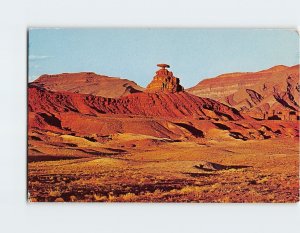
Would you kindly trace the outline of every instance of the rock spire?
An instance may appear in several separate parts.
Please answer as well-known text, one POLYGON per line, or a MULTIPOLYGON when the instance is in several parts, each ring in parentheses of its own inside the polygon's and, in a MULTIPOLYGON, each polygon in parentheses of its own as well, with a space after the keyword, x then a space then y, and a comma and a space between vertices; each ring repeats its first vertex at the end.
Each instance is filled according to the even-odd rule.
POLYGON ((173 93, 182 91, 185 89, 180 85, 180 81, 179 78, 175 77, 172 72, 167 69, 167 68, 171 67, 167 64, 157 64, 157 66, 161 68, 156 72, 156 74, 150 84, 147 86, 146 91, 149 92, 169 92, 173 93))

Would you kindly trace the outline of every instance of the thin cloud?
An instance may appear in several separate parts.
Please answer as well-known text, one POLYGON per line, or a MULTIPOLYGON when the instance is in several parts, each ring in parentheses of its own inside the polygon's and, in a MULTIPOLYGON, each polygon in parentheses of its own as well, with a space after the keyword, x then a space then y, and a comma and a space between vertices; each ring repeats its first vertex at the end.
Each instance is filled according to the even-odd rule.
POLYGON ((29 60, 39 60, 51 58, 51 56, 41 55, 29 55, 29 60))

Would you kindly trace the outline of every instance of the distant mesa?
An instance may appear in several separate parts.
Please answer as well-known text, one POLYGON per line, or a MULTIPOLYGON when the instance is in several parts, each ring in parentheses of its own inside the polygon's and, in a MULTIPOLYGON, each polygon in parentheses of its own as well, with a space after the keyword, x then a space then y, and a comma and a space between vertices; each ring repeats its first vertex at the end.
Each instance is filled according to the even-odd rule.
POLYGON ((210 98, 230 106, 236 109, 242 113, 242 115, 246 115, 256 119, 265 120, 295 120, 300 119, 300 104, 299 65, 295 65, 290 67, 282 65, 278 65, 268 69, 255 72, 244 72, 223 74, 213 78, 203 80, 193 87, 186 90, 186 92, 201 97, 210 98))
POLYGON ((96 96, 100 96, 110 98, 118 98, 122 96, 126 96, 133 93, 141 92, 145 89, 134 82, 129 80, 115 77, 111 77, 103 75, 99 75, 92 72, 81 72, 79 73, 65 73, 53 75, 43 75, 33 82, 35 84, 43 87, 49 90, 57 92, 65 91, 75 93, 84 94, 88 94, 96 96))
POLYGON ((150 84, 146 87, 146 92, 169 92, 174 93, 183 91, 185 89, 180 85, 180 81, 179 78, 175 77, 172 72, 166 69, 166 68, 170 68, 170 65, 166 64, 157 64, 157 66, 161 68, 157 72, 156 70, 156 74, 150 84))

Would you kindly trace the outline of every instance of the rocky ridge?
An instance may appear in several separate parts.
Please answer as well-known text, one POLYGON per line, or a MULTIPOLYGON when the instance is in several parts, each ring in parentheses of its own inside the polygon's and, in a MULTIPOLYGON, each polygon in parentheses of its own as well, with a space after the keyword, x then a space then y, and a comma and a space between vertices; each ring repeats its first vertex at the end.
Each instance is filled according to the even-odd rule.
POLYGON ((187 89, 187 92, 198 96, 211 98, 235 108, 240 111, 245 115, 260 119, 271 119, 292 120, 296 120, 299 115, 299 65, 289 67, 280 65, 269 69, 257 72, 237 73, 225 74, 214 78, 203 80, 194 87, 187 89))
POLYGON ((41 76, 36 80, 33 83, 48 90, 57 92, 64 91, 75 93, 88 94, 97 96, 101 96, 111 98, 116 98, 145 90, 134 82, 126 79, 111 77, 103 75, 99 75, 92 72, 81 72, 79 73, 66 73, 50 75, 45 74, 41 76))

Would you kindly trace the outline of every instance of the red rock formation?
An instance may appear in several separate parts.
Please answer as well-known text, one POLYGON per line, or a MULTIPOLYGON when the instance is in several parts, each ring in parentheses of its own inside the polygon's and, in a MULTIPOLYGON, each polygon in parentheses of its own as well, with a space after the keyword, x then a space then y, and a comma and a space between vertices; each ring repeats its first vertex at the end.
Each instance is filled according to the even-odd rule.
POLYGON ((256 118, 263 119, 273 119, 292 120, 296 119, 299 114, 299 65, 290 67, 282 66, 276 66, 267 70, 250 73, 234 73, 221 75, 215 78, 204 80, 202 81, 194 87, 187 90, 187 92, 203 97, 207 97, 212 98, 229 105, 243 112, 243 114, 256 118))
POLYGON ((71 112, 83 114, 87 114, 97 116, 105 114, 124 114, 131 115, 152 116, 166 118, 170 117, 175 118, 187 117, 207 119, 214 118, 214 119, 235 120, 243 119, 237 110, 213 100, 206 98, 201 98, 184 92, 172 93, 137 93, 116 99, 101 97, 97 96, 66 92, 53 92, 32 84, 28 88, 28 108, 29 112, 44 113, 55 115, 65 112, 71 112))
POLYGON ((100 75, 90 72, 83 72, 79 73, 66 73, 54 75, 43 75, 33 82, 35 84, 45 88, 49 90, 56 91, 66 91, 76 93, 89 94, 106 97, 113 98, 117 98, 121 96, 125 96, 129 94, 143 91, 144 88, 138 86, 135 82, 125 79, 111 77, 100 75))
POLYGON ((192 95, 185 92, 173 93, 138 93, 115 99, 89 95, 66 92, 53 92, 30 83, 28 91, 28 124, 30 132, 53 132, 65 134, 88 135, 95 134, 105 136, 118 133, 134 133, 152 136, 184 140, 184 138, 199 137, 226 139, 232 138, 240 140, 259 139, 265 139, 277 137, 299 137, 299 132, 297 121, 274 121, 266 120, 258 121, 251 119, 245 119, 240 115, 238 111, 225 105, 213 100, 192 95))
MULTIPOLYGON (((270 70, 259 73, 270 77, 266 81, 248 85, 251 76, 261 80, 265 80, 258 75, 250 76, 248 81, 243 80, 240 90, 222 99, 225 104, 218 101, 193 95, 183 91, 178 79, 173 76, 172 72, 167 70, 168 64, 159 64, 160 70, 156 72, 153 86, 149 84, 150 88, 145 92, 132 93, 125 96, 114 98, 108 98, 91 94, 82 94, 68 89, 71 76, 62 74, 55 77, 43 76, 28 86, 28 119, 29 129, 34 131, 39 130, 43 132, 56 132, 66 134, 86 135, 95 134, 105 136, 118 133, 135 133, 184 140, 191 137, 198 137, 245 140, 252 139, 265 139, 277 137, 299 137, 299 128, 296 120, 299 116, 299 81, 296 75, 298 71, 297 67, 287 68, 288 72, 282 67, 277 67, 271 75, 270 70), (241 108, 240 112, 235 108, 228 106, 229 105, 241 108), (252 118, 266 119, 258 121, 252 118), (162 85, 166 80, 168 85, 162 85), (275 119, 287 121, 272 121, 275 119)), ((98 80, 103 84, 103 77, 87 78, 88 73, 79 73, 75 79, 81 91, 91 90, 98 80), (82 83, 84 77, 87 82, 82 83)), ((118 84, 116 88, 120 87, 120 79, 111 81, 107 80, 108 90, 114 90, 114 83, 118 84)), ((225 84, 225 80, 232 76, 224 75, 221 83, 225 84)), ((121 88, 114 94, 125 91, 121 88)), ((216 90, 222 92, 220 85, 216 90)), ((218 85, 218 80, 214 80, 215 84, 218 85)), ((131 83, 127 79, 125 83, 131 83)))
POLYGON ((157 73, 156 74, 151 83, 147 86, 146 91, 149 92, 169 92, 173 93, 183 91, 183 87, 178 83, 180 83, 179 78, 174 77, 172 72, 169 71, 165 68, 169 68, 170 66, 166 64, 158 64, 157 66, 162 68, 155 72, 157 73))
POLYGON ((277 73, 283 72, 290 67, 279 65, 281 66, 276 66, 269 69, 256 72, 240 72, 223 74, 216 77, 212 78, 205 79, 201 81, 195 86, 185 90, 190 93, 198 96, 212 98, 212 99, 221 100, 240 90, 240 88, 246 88, 250 89, 255 85, 261 82, 269 79, 273 77, 277 73))
POLYGON ((157 64, 158 67, 165 68, 170 68, 170 65, 166 64, 157 64))

